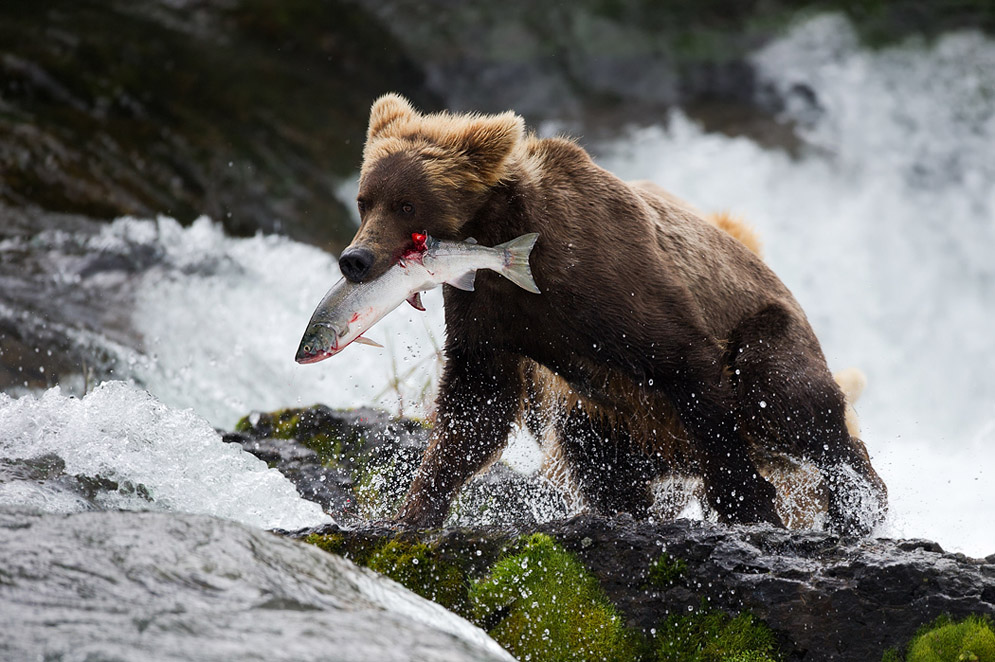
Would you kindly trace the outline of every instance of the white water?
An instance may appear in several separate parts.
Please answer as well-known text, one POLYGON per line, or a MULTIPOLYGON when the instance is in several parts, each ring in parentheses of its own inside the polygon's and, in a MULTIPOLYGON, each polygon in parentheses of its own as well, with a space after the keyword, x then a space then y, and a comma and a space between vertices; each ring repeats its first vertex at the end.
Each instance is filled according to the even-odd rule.
MULTIPOLYGON (((301 499, 286 477, 235 445, 222 443, 219 434, 201 417, 190 411, 167 407, 142 390, 125 382, 106 382, 81 399, 62 395, 58 386, 38 396, 30 395, 15 399, 0 393, 0 456, 6 460, 29 460, 47 455, 59 456, 65 465, 65 474, 116 482, 120 488, 97 490, 96 505, 105 509, 158 510, 213 515, 260 527, 294 529, 332 521, 316 504, 301 499)), ((65 490, 50 489, 39 483, 13 481, 0 483, 0 506, 20 506, 48 512, 76 512, 89 508, 84 500, 65 490)))
POLYGON ((428 312, 421 312, 405 305, 382 322, 367 336, 386 345, 383 351, 355 344, 331 361, 301 367, 293 359, 310 315, 322 296, 340 277, 335 257, 319 249, 276 236, 235 239, 225 237, 220 226, 203 217, 186 230, 172 219, 162 218, 154 222, 123 218, 105 230, 107 235, 137 237, 169 255, 165 265, 142 275, 132 322, 143 335, 150 356, 136 361, 135 376, 160 398, 175 406, 192 407, 217 426, 229 429, 250 410, 262 411, 320 403, 335 407, 374 405, 410 415, 425 415, 422 403, 431 403, 430 389, 440 365, 435 348, 443 344, 441 291, 431 292, 422 297, 428 312))
MULTIPOLYGON (((601 163, 626 178, 650 178, 705 209, 730 209, 747 217, 765 238, 767 259, 806 307, 833 369, 856 365, 868 375, 869 385, 858 405, 865 441, 891 493, 891 514, 880 535, 932 538, 947 548, 977 556, 995 552, 995 530, 989 524, 995 505, 995 488, 987 469, 995 459, 995 336, 990 329, 995 315, 995 99, 995 43, 976 34, 948 35, 932 45, 914 44, 872 52, 859 48, 847 23, 826 16, 803 24, 756 56, 769 83, 789 99, 788 114, 813 148, 797 159, 746 139, 706 133, 678 112, 662 126, 634 131, 602 152, 601 163), (800 82, 812 89, 818 105, 807 103, 808 95, 790 92, 800 82)), ((330 361, 300 367, 292 358, 314 306, 339 275, 332 255, 281 237, 230 238, 206 218, 184 230, 175 221, 122 219, 105 229, 100 241, 146 243, 169 258, 140 276, 133 322, 145 339, 147 355, 133 354, 128 372, 158 398, 168 419, 188 407, 214 425, 228 429, 246 412, 320 403, 335 407, 373 404, 422 415, 439 373, 435 349, 443 340, 441 296, 435 291, 424 298, 427 314, 403 306, 367 334, 389 349, 353 346, 330 361)), ((236 486, 255 470, 215 468, 214 478, 236 486)), ((176 453, 160 459, 171 473, 186 474, 194 464, 176 453)), ((99 424, 81 415, 71 427, 99 437, 99 424)), ((77 406, 74 401, 47 394, 50 411, 77 406)), ((189 425, 207 436, 208 425, 190 414, 189 425)), ((140 433, 138 425, 119 434, 122 441, 140 433)), ((526 444, 518 443, 519 457, 528 456, 526 444)), ((134 396, 120 392, 122 408, 134 396)), ((29 407, 7 400, 3 407, 29 407)))

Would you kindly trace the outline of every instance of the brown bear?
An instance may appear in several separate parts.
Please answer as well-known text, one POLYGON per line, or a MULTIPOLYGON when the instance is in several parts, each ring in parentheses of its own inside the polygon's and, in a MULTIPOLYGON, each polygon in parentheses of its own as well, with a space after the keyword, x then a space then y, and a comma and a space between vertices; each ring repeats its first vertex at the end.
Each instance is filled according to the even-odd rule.
MULTIPOLYGON (((584 506, 583 493, 574 476, 566 452, 561 423, 567 406, 573 401, 570 386, 544 368, 535 365, 529 379, 529 395, 523 415, 524 421, 541 446, 544 456, 541 474, 555 486, 571 507, 584 506)), ((777 493, 775 507, 784 524, 791 528, 811 528, 822 520, 829 506, 828 491, 823 485, 817 469, 812 464, 751 444, 751 456, 762 476, 775 486, 777 493)), ((685 464, 672 466, 670 473, 659 475, 654 491, 653 513, 667 519, 674 519, 695 500, 702 501, 703 493, 699 477, 688 471, 693 467, 685 464)), ((844 394, 846 406, 845 418, 847 430, 864 454, 865 450, 859 438, 859 422, 853 405, 866 386, 866 377, 857 368, 848 368, 832 375, 844 394)), ((740 218, 727 212, 704 214, 697 212, 704 220, 737 239, 752 252, 762 259, 762 243, 756 231, 740 218)), ((693 210, 692 206, 652 183, 640 181, 633 185, 654 189, 657 194, 693 210)), ((682 436, 685 432, 673 421, 669 432, 674 438, 671 443, 688 443, 682 436)))
POLYGON ((662 473, 683 472, 701 476, 706 500, 722 521, 784 525, 775 508, 775 489, 756 468, 755 449, 800 458, 816 467, 827 489, 829 525, 844 533, 866 533, 886 511, 886 491, 859 442, 846 432, 844 400, 804 314, 786 287, 745 244, 705 221, 687 205, 652 186, 628 184, 597 166, 583 149, 568 139, 527 136, 522 118, 511 112, 495 115, 419 113, 402 97, 388 94, 373 103, 357 197, 362 225, 338 262, 345 277, 359 283, 382 275, 410 246, 412 233, 494 245, 533 231, 540 235, 532 256, 532 271, 543 294, 529 294, 496 274, 479 272, 474 293, 445 287, 446 361, 437 402, 437 418, 429 444, 398 518, 402 523, 418 526, 440 525, 460 487, 501 452, 515 419, 537 417, 547 373, 566 386, 556 425, 562 450, 590 506, 598 510, 645 516, 650 504, 649 482, 662 473))

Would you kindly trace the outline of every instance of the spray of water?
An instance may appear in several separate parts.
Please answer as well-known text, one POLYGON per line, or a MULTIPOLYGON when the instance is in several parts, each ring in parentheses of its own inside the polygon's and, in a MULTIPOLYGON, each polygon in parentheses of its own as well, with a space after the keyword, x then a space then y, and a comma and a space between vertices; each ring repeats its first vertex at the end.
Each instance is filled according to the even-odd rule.
POLYGON ((431 403, 431 388, 439 368, 437 349, 442 339, 442 300, 438 290, 424 294, 425 313, 403 305, 368 334, 386 346, 385 351, 355 344, 333 360, 304 367, 294 362, 294 355, 312 311, 328 288, 341 277, 332 254, 277 236, 258 236, 246 239, 227 238, 219 225, 203 217, 186 229, 170 218, 154 220, 121 219, 104 232, 110 237, 126 236, 166 255, 164 260, 141 276, 131 321, 144 338, 145 354, 130 360, 131 375, 164 401, 176 406, 193 408, 216 425, 230 429, 240 417, 252 412, 320 403, 334 407, 379 406, 397 412, 400 404, 408 415, 424 415, 423 403, 431 403))
POLYGON ((132 384, 118 381, 103 384, 81 399, 63 395, 57 387, 37 396, 28 395, 15 399, 0 393, 0 453, 7 472, 25 480, 0 480, 0 505, 25 507, 48 512, 76 512, 93 509, 158 510, 213 515, 260 527, 291 529, 331 522, 316 504, 301 499, 293 485, 280 474, 234 444, 225 444, 205 420, 191 411, 171 409, 132 384))

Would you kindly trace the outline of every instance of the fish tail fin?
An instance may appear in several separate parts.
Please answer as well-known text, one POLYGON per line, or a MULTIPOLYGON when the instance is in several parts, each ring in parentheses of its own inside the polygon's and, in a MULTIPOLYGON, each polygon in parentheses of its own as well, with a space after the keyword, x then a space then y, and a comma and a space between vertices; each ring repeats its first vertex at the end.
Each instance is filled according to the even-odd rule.
POLYGON ((523 289, 536 294, 541 293, 534 279, 529 262, 529 258, 538 237, 538 233, 529 233, 507 242, 498 245, 493 248, 505 251, 504 265, 501 270, 501 274, 523 289))

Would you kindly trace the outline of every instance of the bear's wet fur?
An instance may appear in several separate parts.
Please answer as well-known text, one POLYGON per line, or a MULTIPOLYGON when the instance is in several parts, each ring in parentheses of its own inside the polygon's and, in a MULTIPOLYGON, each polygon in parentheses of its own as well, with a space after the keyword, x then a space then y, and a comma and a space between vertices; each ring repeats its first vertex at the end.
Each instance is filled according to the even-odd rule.
POLYGON ((583 149, 568 139, 530 136, 517 114, 421 114, 399 95, 385 95, 373 104, 358 192, 362 223, 340 262, 347 278, 364 282, 384 273, 410 245, 412 232, 492 246, 533 231, 540 235, 530 261, 542 295, 528 293, 494 273, 479 271, 474 293, 445 287, 446 361, 437 402, 437 417, 430 443, 399 515, 400 522, 415 526, 438 526, 462 484, 501 453, 515 420, 544 415, 530 404, 541 400, 545 372, 567 386, 568 397, 552 414, 563 454, 589 506, 602 512, 648 513, 651 479, 668 471, 701 476, 706 500, 722 521, 784 525, 775 508, 775 489, 757 470, 756 451, 799 458, 816 467, 827 490, 829 526, 843 533, 866 533, 886 512, 886 489, 870 464, 862 443, 847 432, 844 400, 801 307, 763 261, 742 242, 702 218, 693 208, 651 184, 628 184, 596 165, 583 149))

